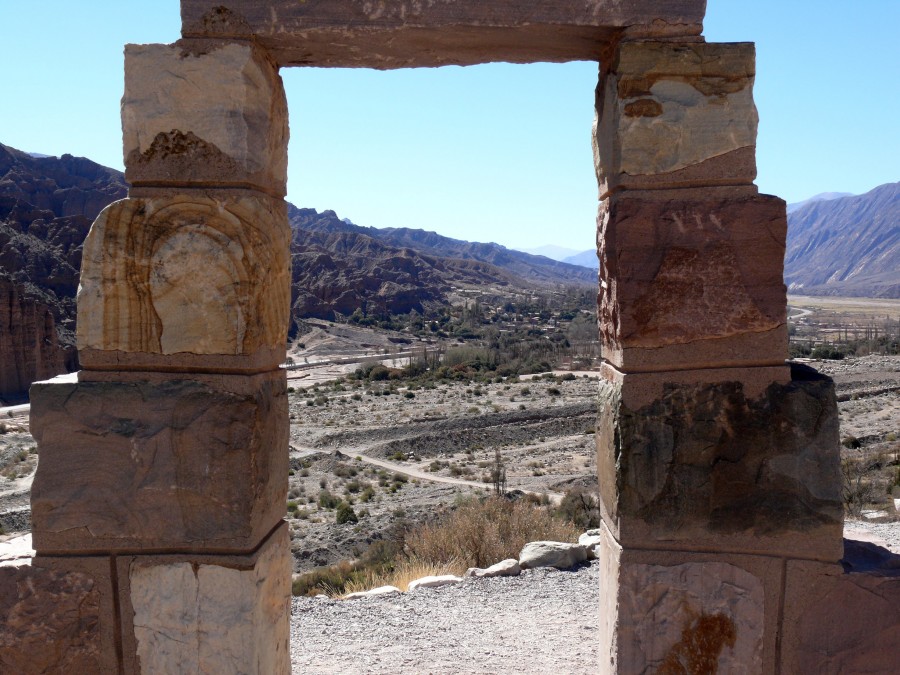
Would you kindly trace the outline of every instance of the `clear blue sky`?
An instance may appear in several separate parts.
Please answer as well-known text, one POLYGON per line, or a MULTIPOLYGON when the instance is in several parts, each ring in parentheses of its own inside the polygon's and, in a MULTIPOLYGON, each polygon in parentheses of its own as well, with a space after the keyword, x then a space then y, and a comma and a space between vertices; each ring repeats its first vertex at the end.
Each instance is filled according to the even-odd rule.
MULTIPOLYGON (((589 144, 597 64, 511 66, 507 64, 384 72, 295 69, 283 71, 291 112, 289 199, 298 205, 333 210, 361 225, 420 227, 458 238, 523 247, 552 243, 582 250, 593 247, 596 189, 589 144)), ((900 180, 899 0, 753 0, 709 0, 705 33, 709 41, 756 41, 758 53, 756 99, 761 118, 758 153, 760 189, 794 202, 824 191, 864 192, 882 183, 900 180)), ((178 0, 43 0, 39 2, 0 0, 2 83, 0 106, 0 142, 26 151, 85 156, 108 166, 122 169, 119 103, 122 91, 122 48, 125 43, 172 42, 180 36, 178 0)))

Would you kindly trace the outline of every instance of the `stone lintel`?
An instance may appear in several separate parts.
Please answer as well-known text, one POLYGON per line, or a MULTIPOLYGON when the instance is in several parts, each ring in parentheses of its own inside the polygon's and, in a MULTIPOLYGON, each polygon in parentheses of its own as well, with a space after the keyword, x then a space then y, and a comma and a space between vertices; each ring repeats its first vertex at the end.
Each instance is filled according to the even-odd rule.
POLYGON ((781 369, 748 369, 623 375, 608 367, 601 378, 597 435, 601 509, 611 531, 625 548, 760 554, 836 562, 841 557, 842 511, 837 409, 832 381, 808 368, 794 365, 789 382, 784 383, 781 369))
POLYGON ((283 523, 253 552, 246 555, 160 555, 120 556, 115 559, 118 573, 125 675, 145 673, 253 673, 279 675, 290 675, 290 655, 289 634, 291 584, 290 537, 287 524, 283 523))
POLYGON ((372 3, 361 0, 308 0, 299 3, 286 0, 181 0, 182 33, 185 38, 212 37, 255 38, 270 51, 280 66, 360 67, 381 69, 451 65, 467 65, 496 61, 516 62, 598 60, 606 45, 621 34, 637 37, 697 37, 701 34, 706 0, 562 0, 555 2, 525 3, 512 0, 468 0, 429 2, 410 0, 372 3))
POLYGON ((31 391, 31 429, 42 457, 31 492, 34 548, 40 553, 125 553, 131 551, 199 552, 252 551, 282 519, 285 507, 288 468, 288 417, 285 374, 281 371, 258 375, 185 375, 141 373, 92 373, 94 381, 74 381, 72 377, 33 384, 31 391))
POLYGON ((787 356, 786 288, 782 277, 787 225, 784 200, 757 194, 734 195, 729 187, 698 190, 641 190, 616 193, 601 202, 598 217, 599 294, 598 312, 604 359, 626 372, 752 366, 774 366, 783 363, 787 356))

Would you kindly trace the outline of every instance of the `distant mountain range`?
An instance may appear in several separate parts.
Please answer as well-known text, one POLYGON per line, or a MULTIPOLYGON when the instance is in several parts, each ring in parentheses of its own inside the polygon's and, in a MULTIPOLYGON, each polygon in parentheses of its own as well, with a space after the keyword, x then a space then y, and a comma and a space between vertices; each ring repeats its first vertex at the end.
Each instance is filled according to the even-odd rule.
POLYGON ((534 255, 541 255, 556 261, 571 265, 587 268, 593 270, 592 277, 596 277, 596 271, 599 267, 596 249, 589 249, 585 251, 579 252, 573 249, 551 245, 546 245, 540 247, 528 249, 522 249, 522 252, 528 253, 534 255))
POLYGON ((812 201, 789 213, 787 249, 785 261, 785 280, 790 293, 801 294, 900 298, 900 183, 890 183, 878 187, 865 194, 812 201))
MULTIPOLYGON (((32 381, 77 367, 75 344, 75 302, 83 243, 93 219, 106 205, 127 195, 123 174, 85 159, 65 155, 59 158, 24 152, 0 144, 0 395, 25 391, 32 381)), ((333 211, 318 212, 289 206, 289 215, 293 232, 291 251, 293 262, 292 331, 300 319, 311 317, 332 319, 360 308, 368 313, 403 314, 449 303, 454 288, 495 286, 516 291, 563 285, 591 286, 597 282, 590 270, 490 244, 470 243, 419 230, 366 228, 338 218, 333 211)))
POLYGON ((787 205, 787 213, 789 214, 814 202, 826 201, 830 201, 841 198, 855 196, 851 193, 837 192, 823 192, 801 202, 791 203, 787 205))

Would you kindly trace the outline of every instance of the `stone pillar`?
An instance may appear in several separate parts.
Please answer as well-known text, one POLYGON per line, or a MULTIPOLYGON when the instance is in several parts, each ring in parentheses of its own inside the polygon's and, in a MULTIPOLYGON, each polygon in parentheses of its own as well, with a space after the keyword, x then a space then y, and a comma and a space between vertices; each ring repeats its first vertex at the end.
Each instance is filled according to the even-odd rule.
POLYGON ((128 198, 110 205, 98 216, 85 243, 78 303, 78 343, 82 372, 33 386, 31 424, 42 457, 32 489, 33 539, 38 567, 51 559, 56 568, 84 570, 100 593, 97 614, 103 640, 95 660, 122 673, 191 672, 289 673, 289 538, 283 518, 287 487, 288 414, 284 362, 290 293, 289 229, 285 204, 287 129, 286 102, 276 64, 253 43, 192 40, 169 45, 128 45, 125 56, 125 92, 122 113, 128 198))
POLYGON ((600 71, 594 144, 601 200, 598 221, 600 280, 598 307, 604 362, 599 401, 598 465, 605 536, 601 599, 602 673, 777 672, 789 560, 833 564, 843 555, 837 412, 832 382, 810 370, 787 366, 786 292, 782 277, 786 232, 785 202, 759 193, 754 185, 757 115, 752 96, 754 45, 636 41, 620 43, 600 71))

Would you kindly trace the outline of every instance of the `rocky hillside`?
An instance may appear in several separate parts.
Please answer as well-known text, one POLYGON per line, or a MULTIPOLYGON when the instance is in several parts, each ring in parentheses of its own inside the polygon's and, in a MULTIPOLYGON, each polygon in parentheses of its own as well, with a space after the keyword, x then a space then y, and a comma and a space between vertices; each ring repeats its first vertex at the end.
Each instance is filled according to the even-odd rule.
POLYGON ((596 284, 595 275, 589 271, 540 257, 516 252, 495 244, 481 244, 459 241, 421 230, 364 228, 342 221, 334 212, 292 208, 289 213, 293 234, 292 250, 293 266, 292 315, 295 320, 305 317, 332 319, 338 314, 349 315, 359 307, 368 314, 422 312, 430 306, 446 304, 454 287, 487 286, 523 289, 551 283, 573 285, 596 284))
POLYGON ((477 243, 454 239, 420 229, 362 227, 337 218, 332 212, 326 212, 317 217, 310 217, 309 210, 304 210, 291 214, 291 222, 308 230, 333 233, 354 233, 375 239, 390 247, 412 249, 423 255, 487 263, 526 283, 551 284, 570 284, 597 285, 596 273, 575 265, 559 262, 544 256, 530 254, 510 249, 495 243, 477 243), (331 213, 328 218, 320 217, 331 213))
POLYGON ((61 157, 35 157, 0 144, 0 396, 13 397, 26 391, 31 382, 76 367, 75 338, 75 302, 83 241, 94 218, 109 203, 125 196, 126 189, 122 174, 85 159, 65 155, 61 157))
POLYGON ((785 262, 785 280, 791 293, 801 294, 900 298, 900 187, 900 183, 891 183, 877 187, 866 194, 811 202, 788 215, 788 238, 785 262))

